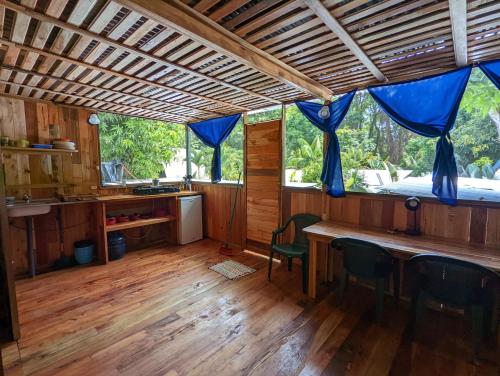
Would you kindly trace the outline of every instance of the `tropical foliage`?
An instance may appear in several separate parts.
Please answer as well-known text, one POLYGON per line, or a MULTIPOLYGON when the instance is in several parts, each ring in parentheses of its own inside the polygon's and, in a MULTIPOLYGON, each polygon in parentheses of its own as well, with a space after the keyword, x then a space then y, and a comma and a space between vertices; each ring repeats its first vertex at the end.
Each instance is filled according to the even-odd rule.
MULTIPOLYGON (((341 147, 342 165, 346 188, 352 191, 363 191, 367 189, 364 170, 386 170, 394 182, 398 179, 398 171, 403 170, 411 171, 411 176, 419 177, 431 173, 434 161, 436 140, 419 136, 394 123, 380 108, 366 91, 358 91, 349 111, 337 133, 341 147)), ((500 93, 479 69, 474 69, 460 107, 455 126, 451 133, 460 175, 466 177, 492 179, 500 166, 500 93)), ((101 156, 103 161, 119 160, 123 162, 133 177, 142 179, 162 176, 164 163, 169 163, 180 148, 185 148, 185 126, 112 114, 100 114, 101 121, 100 130, 101 156)), ((289 182, 299 182, 320 185, 324 143, 323 133, 307 121, 294 104, 286 107, 285 165, 289 182)), ((222 170, 223 180, 235 181, 243 170, 243 124, 240 120, 222 147, 222 170)), ((195 135, 191 133, 191 163, 193 178, 198 179, 209 179, 213 150, 202 143, 195 135)), ((281 108, 249 114, 249 122, 259 122, 281 118, 281 108)))
MULTIPOLYGON (((337 133, 341 147, 342 166, 346 190, 362 191, 366 189, 362 170, 387 170, 394 181, 398 179, 398 170, 411 170, 411 176, 419 177, 431 173, 435 157, 436 140, 417 135, 394 123, 381 109, 366 91, 361 91, 356 94, 349 111, 337 133)), ((474 69, 462 102, 451 137, 454 145, 459 172, 464 177, 492 178, 500 165, 500 107, 500 93, 479 69, 474 69)), ((316 184, 320 184, 322 153, 311 153, 322 133, 318 130, 303 117, 296 106, 288 106, 286 120, 286 168, 294 170, 290 180, 316 184)))
MULTIPOLYGON (((243 122, 240 120, 222 146, 222 176, 223 180, 232 181, 237 181, 240 172, 243 173, 243 122)), ((205 145, 191 131, 191 164, 192 174, 194 179, 210 179, 210 173, 213 153, 213 149, 205 145)))
POLYGON ((185 148, 185 129, 183 125, 177 124, 171 124, 160 121, 106 113, 99 113, 100 122, 99 129, 101 160, 105 162, 117 161, 123 163, 127 172, 127 179, 149 179, 161 177, 164 173, 163 162, 169 163, 175 156, 178 148, 185 148))

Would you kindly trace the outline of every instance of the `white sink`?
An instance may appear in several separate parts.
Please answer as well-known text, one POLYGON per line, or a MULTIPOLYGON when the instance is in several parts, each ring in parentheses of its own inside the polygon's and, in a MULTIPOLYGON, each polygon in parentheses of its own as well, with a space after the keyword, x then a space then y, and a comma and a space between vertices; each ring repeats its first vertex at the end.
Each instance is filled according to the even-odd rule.
POLYGON ((51 209, 51 205, 46 202, 33 202, 31 203, 17 203, 11 206, 7 206, 7 213, 8 217, 22 217, 40 215, 44 214, 49 213, 51 209))

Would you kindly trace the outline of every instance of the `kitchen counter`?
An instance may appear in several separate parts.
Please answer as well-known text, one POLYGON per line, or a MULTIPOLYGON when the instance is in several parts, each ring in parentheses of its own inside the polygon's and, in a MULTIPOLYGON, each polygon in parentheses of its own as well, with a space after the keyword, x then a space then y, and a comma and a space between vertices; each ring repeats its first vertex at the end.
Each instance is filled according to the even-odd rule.
POLYGON ((152 199, 156 199, 176 197, 182 197, 198 195, 202 195, 204 192, 190 191, 180 191, 182 192, 164 193, 163 194, 145 195, 123 194, 119 195, 99 196, 97 199, 98 202, 106 202, 127 201, 143 200, 152 199))
MULTIPOLYGON (((97 196, 95 199, 75 200, 69 201, 61 201, 55 198, 53 199, 34 199, 27 205, 43 205, 58 206, 63 205, 86 204, 105 202, 128 201, 138 200, 157 199, 175 197, 182 197, 198 195, 202 195, 204 192, 188 191, 180 191, 182 192, 167 193, 151 195, 139 195, 129 194, 97 196)), ((15 205, 7 205, 7 207, 18 206, 24 206, 27 204, 23 201, 16 201, 15 205)))

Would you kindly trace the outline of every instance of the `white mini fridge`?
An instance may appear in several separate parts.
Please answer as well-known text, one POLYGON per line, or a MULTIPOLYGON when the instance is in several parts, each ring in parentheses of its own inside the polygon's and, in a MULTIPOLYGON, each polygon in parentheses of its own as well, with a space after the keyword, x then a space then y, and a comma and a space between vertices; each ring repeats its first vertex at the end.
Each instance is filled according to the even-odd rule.
POLYGON ((180 222, 179 241, 180 244, 185 244, 200 240, 203 238, 202 200, 202 195, 192 196, 178 198, 180 202, 179 209, 179 218, 180 222))

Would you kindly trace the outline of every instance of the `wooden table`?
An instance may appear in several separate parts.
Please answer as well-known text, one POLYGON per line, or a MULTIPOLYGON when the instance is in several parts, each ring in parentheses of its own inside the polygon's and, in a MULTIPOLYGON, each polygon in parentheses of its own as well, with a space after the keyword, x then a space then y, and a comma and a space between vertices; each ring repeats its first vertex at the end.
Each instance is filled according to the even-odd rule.
POLYGON ((330 221, 321 221, 302 230, 306 233, 310 243, 309 260, 309 274, 308 295, 314 299, 316 295, 317 281, 317 267, 318 245, 320 243, 329 244, 333 239, 341 237, 348 237, 357 238, 376 243, 390 251, 394 256, 405 260, 415 255, 429 253, 445 255, 477 263, 494 270, 500 271, 500 249, 493 249, 478 245, 460 244, 423 236, 410 236, 400 233, 386 232, 369 230, 330 221))

